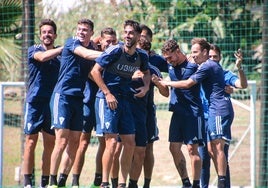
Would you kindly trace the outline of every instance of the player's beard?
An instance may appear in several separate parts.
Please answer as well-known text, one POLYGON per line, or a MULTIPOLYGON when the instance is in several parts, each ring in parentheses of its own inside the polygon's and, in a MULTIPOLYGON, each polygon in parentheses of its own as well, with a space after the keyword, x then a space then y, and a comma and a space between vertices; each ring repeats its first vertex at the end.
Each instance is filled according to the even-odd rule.
POLYGON ((47 37, 43 40, 43 44, 46 46, 49 46, 53 45, 54 41, 51 37, 47 37))
POLYGON ((128 40, 125 40, 125 46, 130 49, 131 48, 135 45, 136 45, 136 41, 132 39, 128 40))

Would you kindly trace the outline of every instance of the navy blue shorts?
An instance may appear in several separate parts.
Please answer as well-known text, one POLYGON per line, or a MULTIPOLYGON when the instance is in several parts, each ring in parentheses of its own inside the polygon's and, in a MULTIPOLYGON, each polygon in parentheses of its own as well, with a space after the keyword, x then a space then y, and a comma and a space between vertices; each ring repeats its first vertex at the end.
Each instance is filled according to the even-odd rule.
POLYGON ((193 116, 183 115, 179 113, 173 112, 171 119, 169 131, 169 142, 181 142, 185 144, 203 144, 202 133, 202 128, 204 125, 204 120, 203 116, 197 116, 199 117, 193 116))
POLYGON ((82 132, 89 133, 96 127, 96 121, 95 110, 94 106, 95 104, 91 102, 87 103, 84 103, 83 108, 83 117, 84 119, 83 124, 83 128, 82 132))
POLYGON ((32 134, 36 134, 42 130, 52 135, 56 135, 55 134, 53 129, 51 129, 51 114, 49 104, 49 99, 45 100, 28 103, 26 103, 25 108, 24 127, 24 133, 28 135, 32 134))
POLYGON ((232 138, 231 135, 231 125, 233 121, 234 115, 232 112, 231 114, 223 116, 217 116, 209 115, 208 119, 207 134, 207 142, 217 139, 223 139, 227 141, 228 142, 230 142, 232 138))
POLYGON ((146 100, 143 99, 145 98, 138 98, 138 97, 131 100, 131 107, 134 119, 135 127, 135 138, 136 146, 142 147, 146 147, 148 138, 147 135, 147 128, 146 124, 147 120, 147 105, 146 100))
POLYGON ((57 93, 53 93, 51 102, 52 124, 52 128, 65 129, 69 129, 73 131, 82 131, 83 129, 83 98, 81 97, 77 97, 65 95, 61 95, 57 93))
POLYGON ((130 103, 125 97, 121 96, 120 96, 116 98, 118 102, 117 107, 115 110, 111 110, 108 106, 106 100, 101 98, 96 98, 95 106, 96 120, 97 126, 96 130, 96 134, 100 133, 119 134, 125 135, 126 134, 135 134, 135 125, 130 103))

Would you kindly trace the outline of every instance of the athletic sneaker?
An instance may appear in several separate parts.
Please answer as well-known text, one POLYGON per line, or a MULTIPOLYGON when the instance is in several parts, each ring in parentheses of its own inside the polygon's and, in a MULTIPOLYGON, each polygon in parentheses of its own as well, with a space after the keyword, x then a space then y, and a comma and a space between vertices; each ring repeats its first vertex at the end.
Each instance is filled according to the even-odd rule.
POLYGON ((32 188, 32 186, 31 185, 28 185, 24 186, 24 188, 32 188))
POLYGON ((77 185, 73 186, 71 187, 73 188, 79 188, 79 186, 77 185))
POLYGON ((100 188, 100 186, 97 186, 93 184, 89 187, 92 188, 100 188))

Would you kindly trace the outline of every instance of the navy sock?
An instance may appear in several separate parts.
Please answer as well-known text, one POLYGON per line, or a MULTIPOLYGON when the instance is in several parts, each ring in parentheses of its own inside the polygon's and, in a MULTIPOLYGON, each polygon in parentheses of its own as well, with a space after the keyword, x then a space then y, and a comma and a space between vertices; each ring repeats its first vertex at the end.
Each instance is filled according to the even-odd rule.
POLYGON ((32 174, 24 174, 24 186, 31 185, 32 187, 32 174))
POLYGON ((58 181, 58 187, 65 187, 66 185, 66 183, 68 175, 66 174, 61 173, 58 181))
POLYGON ((49 176, 46 176, 42 175, 41 178, 41 187, 46 187, 48 185, 49 181, 49 176))
POLYGON ((79 182, 80 174, 73 174, 72 185, 73 186, 79 186, 79 182))

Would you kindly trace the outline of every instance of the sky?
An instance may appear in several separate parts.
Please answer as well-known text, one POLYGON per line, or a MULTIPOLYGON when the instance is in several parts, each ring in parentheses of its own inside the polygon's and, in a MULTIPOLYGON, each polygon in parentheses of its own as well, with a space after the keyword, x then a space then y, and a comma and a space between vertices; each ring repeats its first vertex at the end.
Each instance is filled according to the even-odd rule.
MULTIPOLYGON (((71 8, 76 6, 79 5, 80 1, 76 0, 42 0, 43 5, 50 5, 54 7, 54 6, 59 8, 56 9, 58 10, 56 11, 62 12, 66 12, 71 8)), ((109 3, 111 1, 109 0, 104 0, 105 3, 109 3)), ((122 0, 117 0, 117 3, 124 1, 122 0)), ((91 0, 87 0, 89 1, 91 0)))

